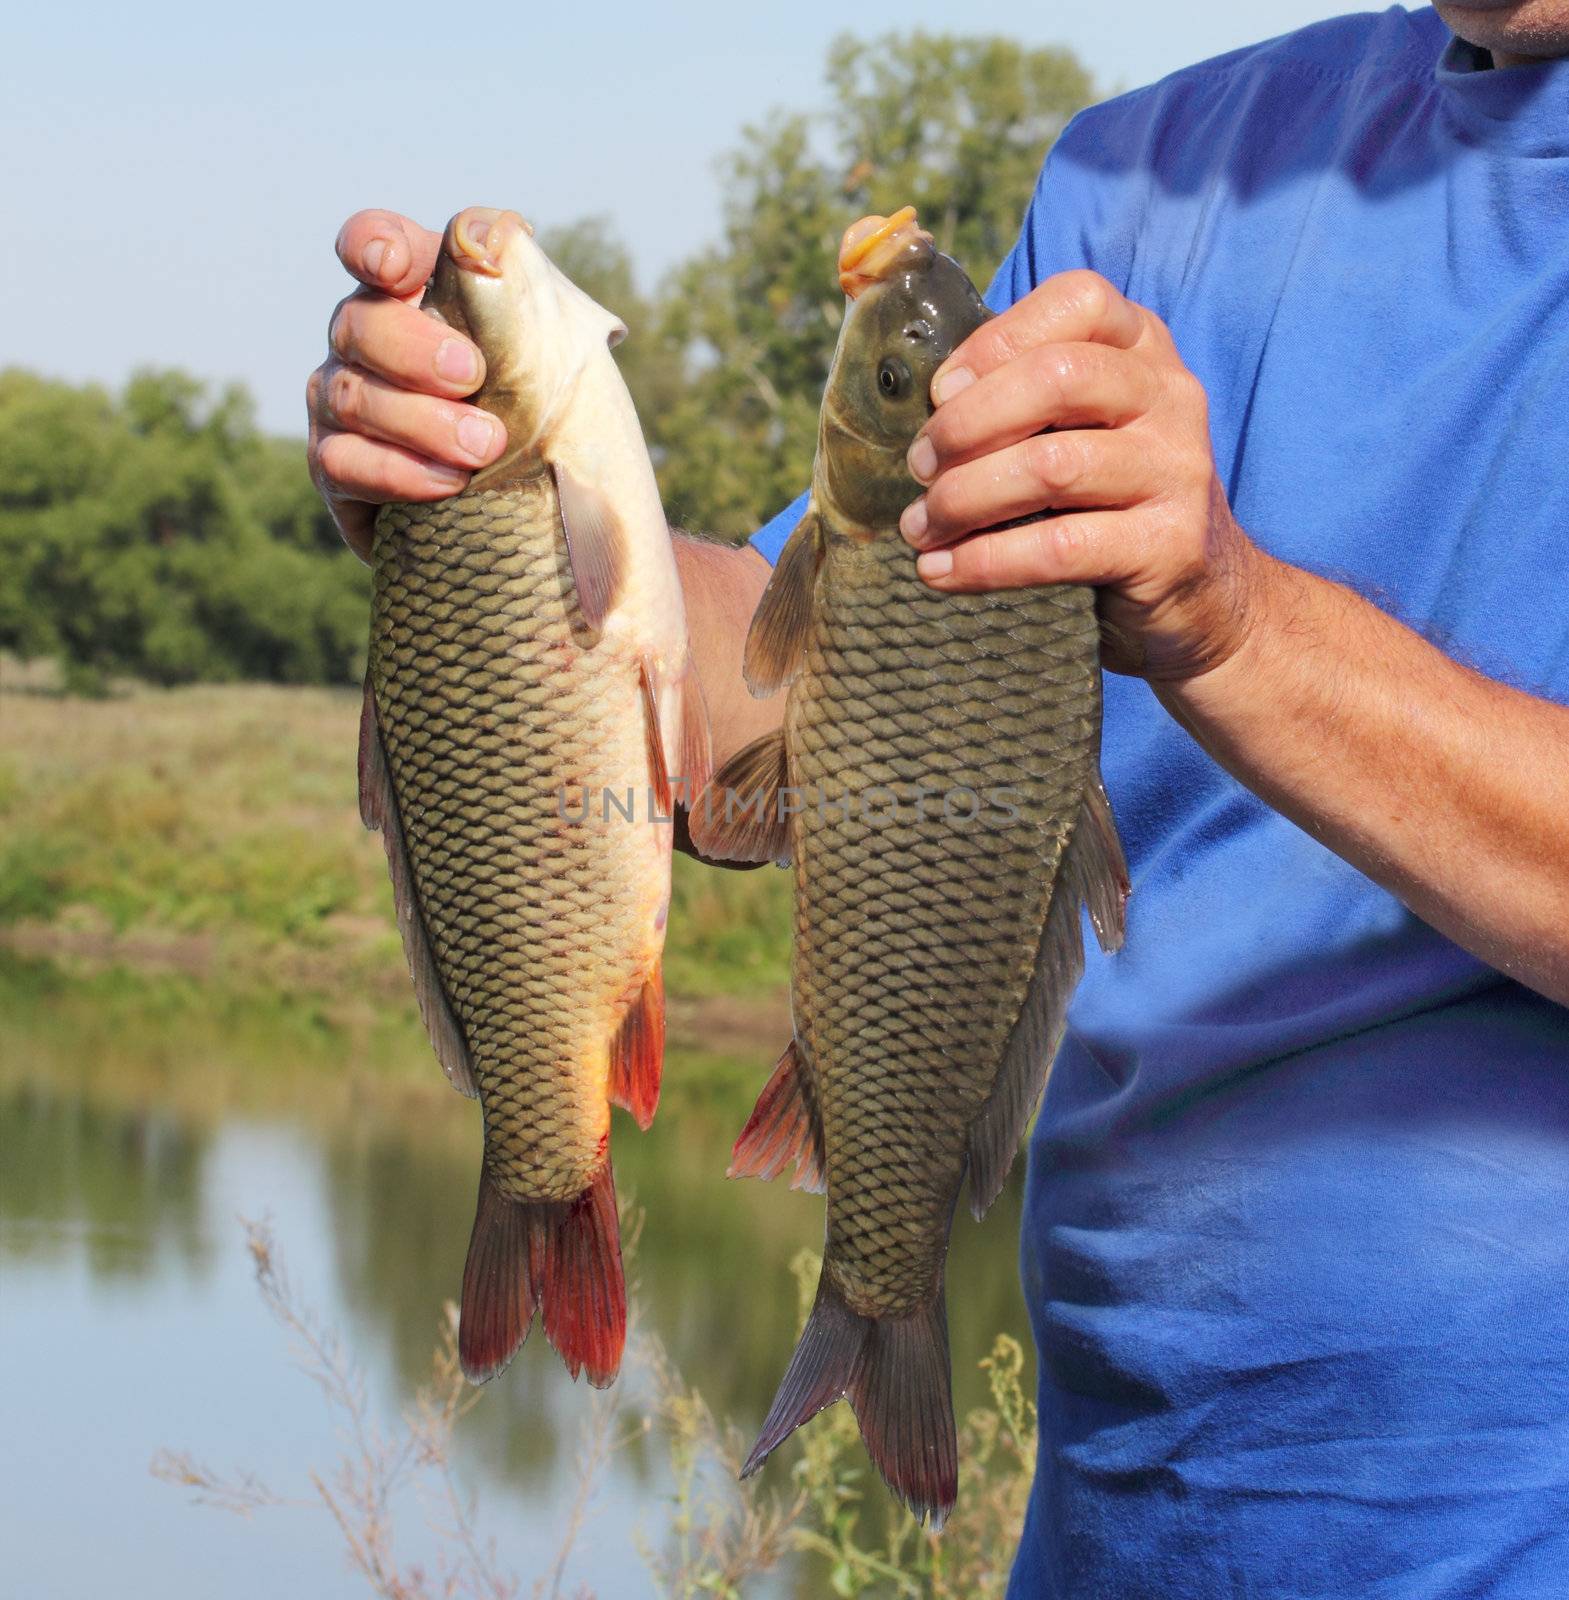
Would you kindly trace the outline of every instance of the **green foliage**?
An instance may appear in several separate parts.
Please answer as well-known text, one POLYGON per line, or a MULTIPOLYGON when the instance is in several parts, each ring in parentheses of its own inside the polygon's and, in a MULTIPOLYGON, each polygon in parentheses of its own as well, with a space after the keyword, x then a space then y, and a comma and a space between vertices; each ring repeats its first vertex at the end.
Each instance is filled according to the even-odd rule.
MULTIPOLYGON (((644 424, 669 514, 677 524, 741 539, 807 484, 821 392, 843 311, 833 272, 841 231, 859 215, 914 203, 940 243, 984 283, 1016 233, 1046 150, 1069 116, 1093 97, 1089 76, 1069 53, 994 39, 911 34, 867 41, 841 37, 827 56, 828 108, 817 116, 777 112, 746 130, 723 168, 723 230, 719 242, 676 269, 652 297, 639 292, 629 254, 600 217, 548 232, 542 241, 564 271, 632 329, 616 352, 644 424)), ((161 684, 234 679, 333 684, 354 681, 363 658, 367 575, 341 545, 308 479, 301 445, 259 435, 243 390, 216 394, 181 372, 142 372, 118 397, 13 370, 0 373, 0 650, 61 661, 69 688, 92 689, 123 673, 161 684)))
POLYGON ((676 271, 665 290, 660 338, 679 355, 685 378, 676 403, 643 416, 656 452, 667 509, 675 523, 735 537, 744 536, 806 486, 815 446, 817 411, 844 305, 833 274, 841 232, 857 217, 913 203, 943 249, 959 258, 979 284, 988 281, 1017 232, 1046 152, 1070 116, 1094 97, 1089 73, 1064 49, 1032 49, 999 38, 958 38, 918 33, 869 41, 839 38, 828 57, 829 108, 821 118, 780 114, 744 131, 740 148, 724 166, 724 234, 719 244, 676 271))
POLYGON ((0 490, 0 647, 27 657, 53 656, 66 666, 70 687, 93 687, 113 675, 129 674, 160 684, 241 678, 293 683, 352 682, 362 661, 367 585, 361 565, 340 545, 305 473, 302 449, 257 434, 244 392, 232 388, 212 400, 200 383, 178 372, 141 372, 116 400, 98 387, 78 389, 16 370, 0 371, 0 455, 8 464, 0 490))

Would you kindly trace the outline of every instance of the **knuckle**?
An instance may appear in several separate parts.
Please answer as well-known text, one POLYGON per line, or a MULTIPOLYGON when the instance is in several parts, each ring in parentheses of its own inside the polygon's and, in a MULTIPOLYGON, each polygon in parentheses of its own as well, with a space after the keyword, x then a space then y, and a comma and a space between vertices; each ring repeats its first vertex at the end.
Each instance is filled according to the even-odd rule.
POLYGON ((321 415, 324 392, 324 374, 322 366, 309 373, 305 387, 305 399, 307 414, 313 423, 321 415))
POLYGON ((325 389, 325 402, 329 418, 340 426, 352 426, 363 421, 365 385, 359 375, 347 366, 339 366, 328 380, 325 389))
POLYGON ((1063 275, 1066 296, 1083 316, 1093 321, 1102 318, 1110 308, 1112 289, 1107 280, 1099 274, 1087 269, 1076 269, 1063 275))
POLYGON ((332 488, 341 487, 345 481, 345 474, 349 471, 352 446, 347 435, 332 433, 321 438, 318 444, 316 458, 323 481, 332 488))
POLYGON ((340 302, 335 309, 330 323, 328 340, 330 348, 342 359, 348 359, 354 351, 357 331, 358 309, 362 302, 358 295, 350 295, 340 302))
POLYGON ((1043 553, 1057 570, 1070 572, 1078 569, 1085 550, 1086 543, 1081 518, 1053 518, 1043 525, 1041 531, 1043 553))
POLYGON ((1035 436, 1025 443, 1025 463, 1030 476, 1043 488, 1059 492, 1071 489, 1083 475, 1082 453, 1058 434, 1035 436))

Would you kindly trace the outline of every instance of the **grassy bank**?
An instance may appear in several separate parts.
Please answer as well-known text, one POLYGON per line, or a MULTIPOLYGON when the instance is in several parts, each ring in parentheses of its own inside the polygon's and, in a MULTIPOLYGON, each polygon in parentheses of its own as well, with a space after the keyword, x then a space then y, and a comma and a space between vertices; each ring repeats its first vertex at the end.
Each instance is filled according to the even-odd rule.
MULTIPOLYGON (((358 695, 347 691, 263 687, 137 688, 107 699, 79 699, 38 690, 16 668, 0 669, 0 943, 25 956, 218 980, 227 990, 361 998, 378 1006, 410 1003, 380 843, 360 827, 354 786, 358 695)), ((666 960, 667 984, 676 1006, 711 1000, 720 1020, 740 1002, 767 995, 772 1022, 786 974, 788 884, 781 872, 726 874, 678 860, 666 960)))

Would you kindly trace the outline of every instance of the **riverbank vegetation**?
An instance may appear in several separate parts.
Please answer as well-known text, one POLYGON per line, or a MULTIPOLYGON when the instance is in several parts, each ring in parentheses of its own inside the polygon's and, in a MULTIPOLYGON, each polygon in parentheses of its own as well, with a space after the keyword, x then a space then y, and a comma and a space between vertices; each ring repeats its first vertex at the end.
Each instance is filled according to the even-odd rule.
MULTIPOLYGON (((573 279, 625 319, 632 333, 617 351, 647 434, 669 517, 677 524, 739 540, 790 500, 808 482, 821 393, 844 305, 832 273, 840 232, 859 215, 914 203, 943 247, 984 284, 1016 235, 1046 150, 1071 115, 1094 97, 1088 73, 1069 52, 997 39, 914 34, 870 41, 841 38, 828 53, 822 109, 814 114, 776 110, 745 130, 722 167, 722 236, 648 290, 638 284, 632 254, 602 219, 545 219, 542 241, 573 279)), ((242 681, 352 685, 362 674, 367 573, 342 547, 306 476, 303 443, 261 435, 242 385, 215 391, 180 371, 144 371, 116 394, 11 369, 0 373, 0 650, 59 661, 72 687, 95 691, 117 673, 160 684, 242 681)))

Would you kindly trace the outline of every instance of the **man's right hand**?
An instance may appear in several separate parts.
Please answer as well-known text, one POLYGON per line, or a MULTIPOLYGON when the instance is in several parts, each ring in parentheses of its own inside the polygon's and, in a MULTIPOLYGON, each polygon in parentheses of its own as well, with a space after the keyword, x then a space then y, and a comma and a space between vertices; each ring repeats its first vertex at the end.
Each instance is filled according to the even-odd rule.
POLYGON ((484 381, 484 360, 473 342, 420 312, 418 303, 435 264, 442 237, 395 213, 370 209, 351 216, 338 235, 335 248, 342 264, 363 285, 337 306, 329 326, 329 356, 309 377, 306 393, 309 424, 308 457, 311 475, 344 539, 361 558, 368 560, 376 505, 390 501, 431 501, 460 492, 474 471, 496 459, 506 446, 503 425, 481 409, 460 402, 484 381))

